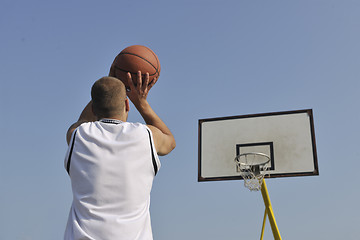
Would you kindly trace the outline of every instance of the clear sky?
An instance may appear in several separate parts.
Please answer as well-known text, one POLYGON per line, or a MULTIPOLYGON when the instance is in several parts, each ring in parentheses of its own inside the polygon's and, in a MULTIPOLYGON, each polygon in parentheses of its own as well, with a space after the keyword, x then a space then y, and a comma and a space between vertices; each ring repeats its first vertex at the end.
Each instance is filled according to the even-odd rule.
MULTIPOLYGON (((204 239, 211 240, 259 239, 264 208, 260 193, 244 189, 242 181, 197 183, 198 140, 198 119, 259 113, 313 108, 320 176, 270 179, 267 184, 278 226, 283 239, 299 240, 306 239, 358 239, 360 218, 358 176, 360 149, 359 107, 360 71, 360 2, 348 0, 256 1, 245 0, 121 1, 88 1, 1 0, 0 5, 0 74, 1 78, 0 97, 1 120, 0 153, 0 239, 33 240, 62 239, 72 198, 69 179, 63 165, 66 148, 65 133, 70 124, 76 121, 81 111, 90 98, 90 87, 95 80, 107 74, 113 58, 125 47, 135 44, 145 45, 153 49, 159 57, 162 67, 161 77, 149 94, 149 102, 172 130, 177 140, 177 147, 170 155, 161 158, 162 167, 154 183, 151 209, 154 238, 160 240, 204 239)), ((129 121, 143 121, 133 106, 129 121)), ((267 224, 265 238, 272 239, 269 223, 267 224)))

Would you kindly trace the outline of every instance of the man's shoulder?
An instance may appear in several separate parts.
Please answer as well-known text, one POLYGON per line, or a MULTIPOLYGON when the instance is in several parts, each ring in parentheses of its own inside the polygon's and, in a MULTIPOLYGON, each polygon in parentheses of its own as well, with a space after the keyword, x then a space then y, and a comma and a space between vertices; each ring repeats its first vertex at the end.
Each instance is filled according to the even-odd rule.
POLYGON ((139 122, 124 122, 123 125, 125 129, 125 131, 129 130, 130 131, 132 130, 134 132, 142 132, 147 134, 148 130, 149 132, 150 130, 147 125, 144 124, 139 122))
POLYGON ((147 125, 144 124, 139 122, 124 122, 121 124, 125 124, 123 125, 135 128, 147 128, 147 125))

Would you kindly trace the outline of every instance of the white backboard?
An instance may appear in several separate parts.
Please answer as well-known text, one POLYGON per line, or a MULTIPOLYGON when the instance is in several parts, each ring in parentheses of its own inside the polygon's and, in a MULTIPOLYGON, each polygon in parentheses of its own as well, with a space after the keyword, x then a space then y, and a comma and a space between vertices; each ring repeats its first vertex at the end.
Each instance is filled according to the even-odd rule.
POLYGON ((236 116, 204 119, 199 119, 199 144, 198 181, 209 181, 230 180, 243 179, 236 170, 236 165, 234 160, 237 155, 248 152, 259 152, 267 154, 271 159, 270 169, 266 173, 266 177, 282 177, 319 175, 317 159, 313 115, 312 109, 300 110, 236 116))

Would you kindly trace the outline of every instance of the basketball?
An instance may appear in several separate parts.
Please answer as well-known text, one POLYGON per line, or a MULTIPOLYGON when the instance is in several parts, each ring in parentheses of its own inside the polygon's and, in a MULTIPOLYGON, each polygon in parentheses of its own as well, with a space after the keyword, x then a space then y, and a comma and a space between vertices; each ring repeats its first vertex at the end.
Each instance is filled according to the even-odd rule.
POLYGON ((135 86, 137 81, 137 72, 141 70, 142 77, 142 81, 145 82, 145 74, 149 72, 149 85, 160 76, 160 63, 157 56, 150 48, 140 45, 134 45, 126 48, 121 51, 115 58, 110 71, 110 75, 119 79, 124 83, 127 88, 129 88, 127 81, 127 73, 130 72, 135 86))

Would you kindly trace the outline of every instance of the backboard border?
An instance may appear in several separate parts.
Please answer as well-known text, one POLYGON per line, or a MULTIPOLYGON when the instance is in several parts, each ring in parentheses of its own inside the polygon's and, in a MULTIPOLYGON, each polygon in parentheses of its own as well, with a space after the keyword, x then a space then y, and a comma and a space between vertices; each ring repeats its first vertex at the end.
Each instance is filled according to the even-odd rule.
POLYGON ((303 113, 307 113, 309 117, 312 145, 314 165, 314 171, 308 172, 286 173, 266 175, 265 177, 268 178, 291 177, 314 176, 319 175, 319 171, 317 153, 316 143, 314 122, 313 111, 312 109, 304 109, 300 110, 284 111, 263 113, 240 115, 230 116, 224 117, 206 118, 198 120, 198 182, 219 181, 236 180, 240 180, 244 179, 240 176, 230 176, 208 177, 202 177, 201 172, 201 149, 202 143, 201 145, 202 124, 205 122, 219 121, 235 119, 248 118, 263 117, 270 116, 283 115, 287 115, 303 113))

